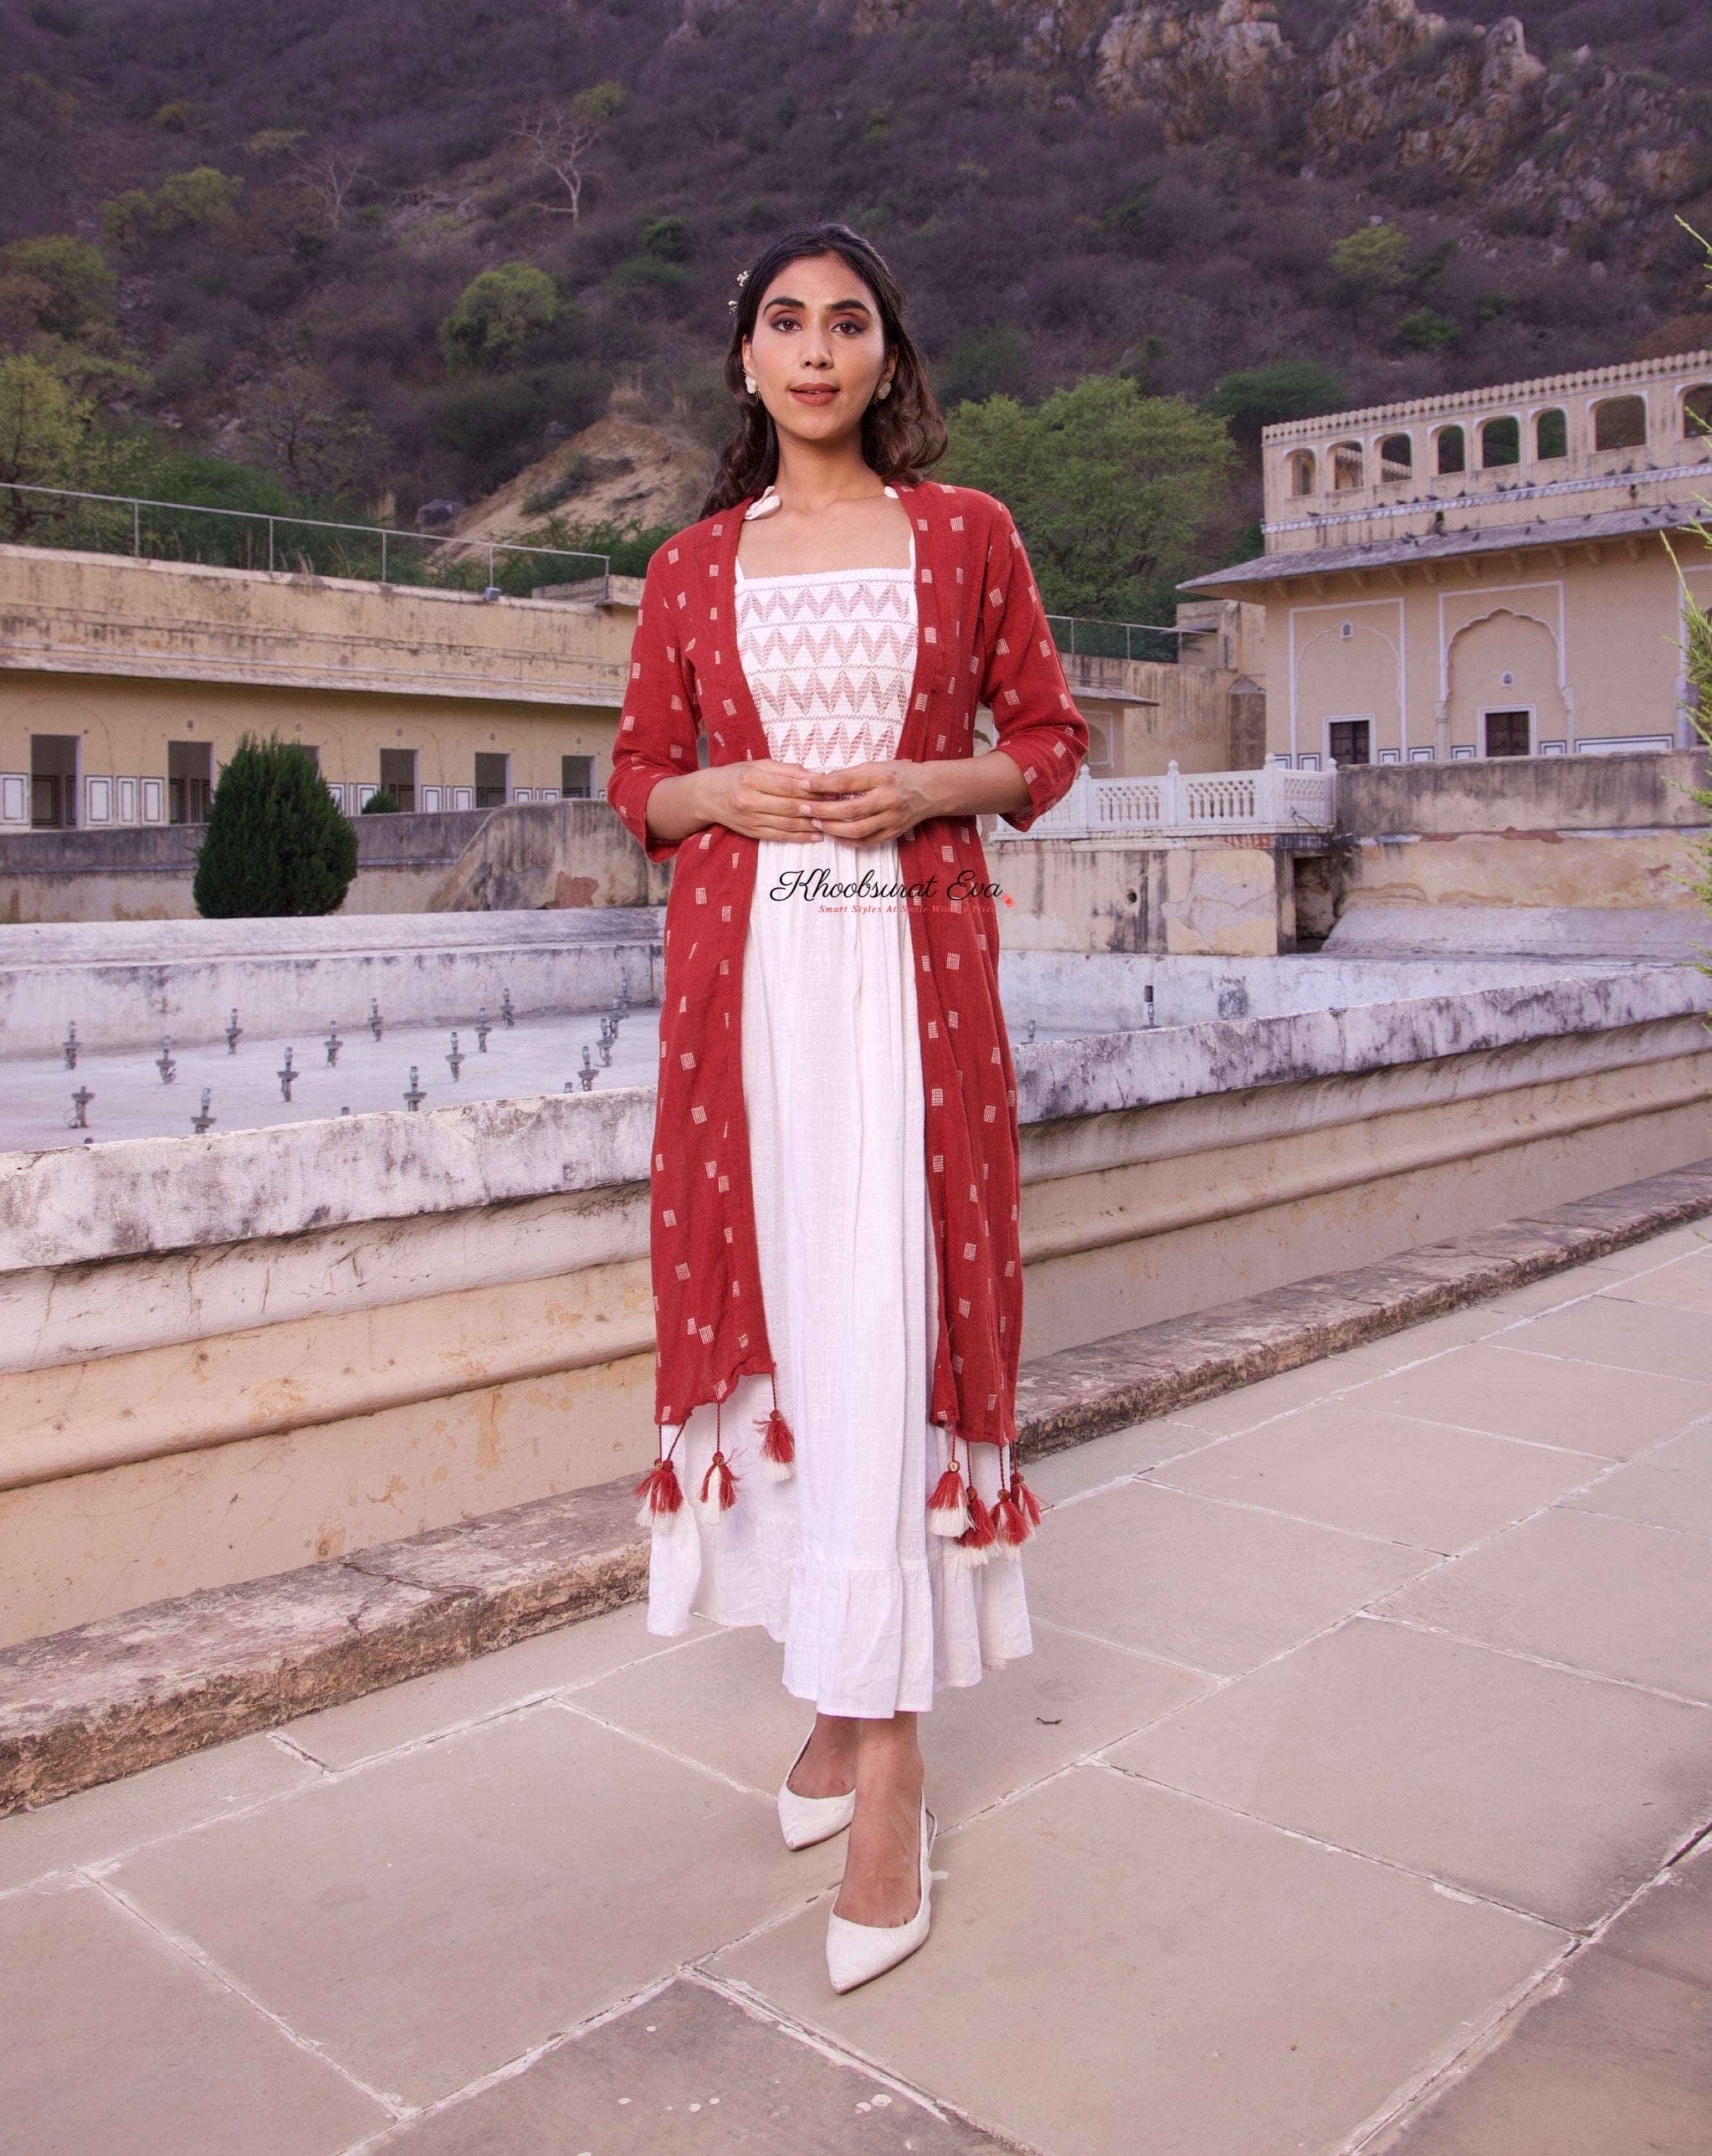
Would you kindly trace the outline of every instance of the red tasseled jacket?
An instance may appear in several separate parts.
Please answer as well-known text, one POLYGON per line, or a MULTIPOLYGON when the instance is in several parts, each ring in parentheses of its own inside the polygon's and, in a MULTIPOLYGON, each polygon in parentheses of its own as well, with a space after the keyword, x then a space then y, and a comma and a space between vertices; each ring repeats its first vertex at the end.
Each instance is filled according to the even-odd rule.
MULTIPOLYGON (((698 730, 714 766, 770 754, 736 648, 733 567, 749 498, 686 527, 650 558, 606 799, 652 860, 676 860, 666 913, 659 1075, 652 1167, 651 1265, 656 1327, 656 1424, 682 1424, 698 1404, 726 1399, 740 1377, 774 1369, 760 1291, 741 1065, 741 983, 758 842, 717 824, 670 843, 646 831, 645 800, 661 778, 697 769, 698 730)), ((941 1303, 931 1380, 930 1419, 974 1442, 1012 1444, 1023 1290, 1018 1218, 1020 1158, 1015 1075, 999 996, 997 909, 990 895, 957 896, 990 880, 973 819, 959 815, 924 820, 898 840, 902 879, 913 887, 907 898, 915 957, 928 1178, 941 1303)), ((1067 793, 1087 752, 1090 731, 1072 699, 1028 560, 1009 509, 982 490, 929 481, 896 490, 915 526, 918 652, 899 761, 971 757, 977 704, 991 710, 998 746, 1015 761, 1028 784, 1031 805, 1006 817, 1021 831, 1067 793)))

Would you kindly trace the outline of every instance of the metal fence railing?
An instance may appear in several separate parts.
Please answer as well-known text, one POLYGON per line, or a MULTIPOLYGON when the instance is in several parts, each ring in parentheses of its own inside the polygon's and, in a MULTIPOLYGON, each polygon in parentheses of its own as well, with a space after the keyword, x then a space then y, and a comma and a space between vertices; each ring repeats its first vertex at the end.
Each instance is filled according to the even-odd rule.
POLYGON ((1204 634, 1205 627, 1190 629, 1051 613, 1046 617, 1061 653, 1067 656, 1135 662, 1176 663, 1183 636, 1204 634))
POLYGON ((610 576, 610 555, 597 552, 537 547, 241 509, 170 502, 6 481, 0 484, 0 542, 249 568, 524 595, 533 588, 610 576))
MULTIPOLYGON (((535 588, 611 577, 611 555, 604 552, 535 546, 229 507, 188 504, 7 481, 0 482, 0 542, 261 570, 316 574, 524 596, 535 588)), ((1202 629, 1049 613, 1049 626, 1062 654, 1077 659, 1174 663, 1183 636, 1205 633, 1202 629)))

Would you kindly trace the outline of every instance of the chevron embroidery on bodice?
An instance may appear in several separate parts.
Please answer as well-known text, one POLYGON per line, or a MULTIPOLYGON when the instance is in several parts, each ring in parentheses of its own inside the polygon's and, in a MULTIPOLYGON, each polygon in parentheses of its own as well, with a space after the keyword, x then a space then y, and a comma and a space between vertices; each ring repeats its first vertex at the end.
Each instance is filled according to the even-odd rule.
POLYGON ((821 770, 896 757, 917 658, 916 601, 913 571, 882 567, 756 578, 739 575, 735 587, 738 650, 774 759, 821 770))

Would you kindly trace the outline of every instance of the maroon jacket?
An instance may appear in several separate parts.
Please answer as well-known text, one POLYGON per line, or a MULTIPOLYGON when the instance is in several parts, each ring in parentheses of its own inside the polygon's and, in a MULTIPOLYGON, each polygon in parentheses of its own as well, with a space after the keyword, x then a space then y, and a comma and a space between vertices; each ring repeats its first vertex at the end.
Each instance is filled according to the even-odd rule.
MULTIPOLYGON (((698 1404, 726 1399, 740 1376, 774 1371, 758 1276, 741 1064, 741 983, 758 842, 717 824, 670 843, 646 832, 645 803, 660 779, 698 767, 697 732, 705 732, 713 766, 770 754, 736 647, 734 562, 749 498, 684 528, 649 560, 606 799, 652 860, 676 860, 666 913, 659 1075, 652 1167, 651 1263, 656 1330, 656 1424, 682 1424, 698 1404)), ((959 815, 924 820, 898 840, 902 881, 936 885, 907 899, 917 975, 928 1178, 941 1305, 930 1386, 930 1418, 972 1442, 1012 1443, 1022 1302, 1017 1091, 998 989, 999 929, 991 896, 954 896, 947 886, 990 881, 974 819, 959 815)), ((1000 746, 1022 769, 1031 804, 1006 817, 1019 830, 1065 795, 1087 752, 1089 728, 1072 699, 1032 572, 1010 511, 982 490, 929 481, 896 490, 915 523, 918 654, 897 758, 920 762, 972 756, 977 704, 990 708, 1000 746)))

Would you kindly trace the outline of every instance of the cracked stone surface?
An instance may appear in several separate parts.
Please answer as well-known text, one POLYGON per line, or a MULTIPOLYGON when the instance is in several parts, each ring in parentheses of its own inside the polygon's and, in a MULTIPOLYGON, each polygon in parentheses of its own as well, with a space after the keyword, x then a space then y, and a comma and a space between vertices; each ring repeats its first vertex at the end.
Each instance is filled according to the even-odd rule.
MULTIPOLYGON (((923 1716, 929 1798, 941 1818, 932 1935, 914 1957, 841 1998, 826 1984, 823 1940, 845 1843, 786 1851, 772 1799, 809 1713, 779 1685, 779 1649, 756 1627, 650 1637, 635 1600, 566 1625, 542 1560, 556 1551, 619 1581, 630 1543, 622 1497, 475 1522, 276 1583, 292 1650, 281 1661, 237 1591, 222 1640, 158 1606, 80 1644, 125 1649, 113 1711, 198 1716, 198 1749, 0 1820, 0 2119, 30 2156, 670 2156, 729 2148, 769 2156, 1706 2156, 1712 2095, 1712 1697, 1702 1679, 1712 1564, 1712 1374, 1693 1368, 1712 1295, 1712 1229, 1690 1223, 1633 1240, 1611 1204, 1546 1225, 1589 1260, 1550 1271, 1527 1226, 1486 1241, 1501 1293, 1458 1303, 1446 1254, 1416 1253, 1366 1308, 1393 1314, 1401 1291, 1430 1298, 1424 1317, 1056 1450, 1038 1471, 1047 1516, 1030 1553, 1036 1650, 923 1716), (229 1671, 254 1647, 277 1689, 271 1729, 220 1742, 229 1671), (396 1657, 396 1681, 344 1694, 328 1671, 367 1652, 396 1657), (1643 1430, 1612 1422, 1610 1382, 1656 1387, 1643 1430), (1483 1356, 1527 1373, 1521 1393, 1460 1378, 1483 1356), (440 1626, 458 1650, 417 1669, 409 1640, 440 1626), (512 1642, 476 1653, 468 1642, 489 1621, 512 1642), (166 1700, 180 1663, 203 1681, 166 1700)), ((1265 1338, 1251 1312, 1226 1337, 1265 1338)))
MULTIPOLYGON (((629 1476, 288 1573, 166 1601, 0 1652, 0 1812, 54 1798, 458 1663, 630 1602, 645 1592, 647 1548, 634 1522, 633 1478, 629 1476)), ((1481 1299, 1545 1293, 1535 1344, 1549 1353, 1596 1321, 1550 1314, 1550 1281, 1569 1262, 1617 1259, 1643 1238, 1712 1211, 1712 1162, 1606 1192, 1550 1212, 1042 1358, 1023 1368, 1017 1397, 1022 1456, 1042 1462, 1108 1432, 1180 1418, 1216 1435, 1230 1434, 1230 1406, 1211 1416, 1205 1403, 1267 1399, 1266 1383, 1293 1385, 1293 1406, 1325 1390, 1314 1369, 1399 1357, 1400 1327, 1441 1345, 1427 1321, 1453 1325, 1458 1342, 1478 1342, 1481 1299)), ((1636 1301, 1633 1319, 1601 1318, 1617 1362, 1586 1367, 1583 1404, 1605 1402, 1596 1450, 1619 1450, 1611 1433, 1620 1409, 1629 1451, 1678 1428, 1699 1394, 1699 1346, 1679 1349, 1668 1302, 1636 1301)), ((1512 1439, 1550 1435, 1556 1410, 1535 1400, 1532 1373, 1503 1324, 1501 1344, 1447 1364, 1433 1414, 1463 1429, 1474 1409, 1456 1404, 1457 1393, 1490 1400, 1504 1379, 1525 1396, 1495 1435, 1512 1439)), ((1392 1414, 1401 1402, 1382 1387, 1365 1404, 1392 1414)), ((1440 1548, 1449 1530, 1422 1528, 1422 1541, 1440 1548)))

